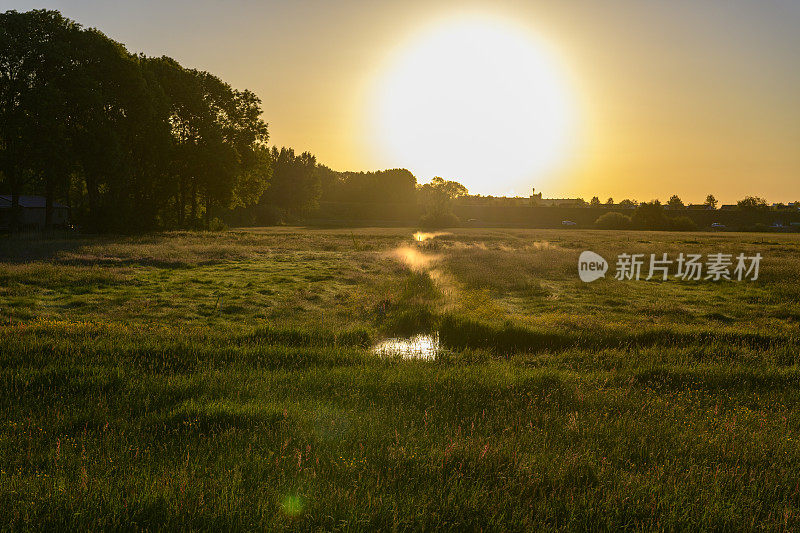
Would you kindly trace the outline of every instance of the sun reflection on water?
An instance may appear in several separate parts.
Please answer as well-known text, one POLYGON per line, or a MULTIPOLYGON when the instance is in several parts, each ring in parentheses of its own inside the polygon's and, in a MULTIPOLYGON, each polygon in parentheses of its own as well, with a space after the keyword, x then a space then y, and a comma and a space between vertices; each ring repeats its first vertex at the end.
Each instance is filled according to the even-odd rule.
POLYGON ((375 346, 373 352, 382 357, 400 357, 406 359, 423 359, 430 360, 435 359, 439 346, 439 341, 438 334, 422 334, 405 338, 392 338, 384 340, 375 346))

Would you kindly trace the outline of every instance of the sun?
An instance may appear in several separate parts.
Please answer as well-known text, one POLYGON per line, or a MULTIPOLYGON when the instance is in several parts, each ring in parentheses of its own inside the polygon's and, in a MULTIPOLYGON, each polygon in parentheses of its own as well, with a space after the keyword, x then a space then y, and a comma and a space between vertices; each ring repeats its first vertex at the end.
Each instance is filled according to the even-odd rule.
POLYGON ((371 140, 382 161, 392 166, 409 168, 423 182, 437 175, 463 182, 473 193, 488 194, 527 193, 532 185, 540 183, 565 164, 576 144, 576 104, 566 76, 548 47, 532 33, 509 22, 483 18, 457 19, 427 30, 416 36, 391 59, 376 84, 371 115, 371 140))

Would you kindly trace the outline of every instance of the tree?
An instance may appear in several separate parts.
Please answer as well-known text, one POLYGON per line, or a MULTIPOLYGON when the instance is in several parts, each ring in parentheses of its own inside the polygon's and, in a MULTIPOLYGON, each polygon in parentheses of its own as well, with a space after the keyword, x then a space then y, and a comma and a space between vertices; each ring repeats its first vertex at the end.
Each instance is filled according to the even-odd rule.
POLYGON ((73 145, 80 172, 81 207, 87 225, 96 231, 138 232, 156 228, 162 204, 165 198, 160 189, 169 158, 169 129, 163 92, 155 81, 146 77, 138 58, 128 53, 123 46, 95 30, 80 31, 75 54, 80 76, 74 81, 78 89, 70 100, 74 109, 73 145))
POLYGON ((747 210, 766 210, 768 207, 766 200, 760 197, 751 196, 747 196, 736 204, 740 209, 747 210))
POLYGON ((698 226, 690 217, 683 215, 668 219, 668 229, 675 231, 692 231, 697 230, 698 226))
POLYGON ((600 207, 601 203, 598 197, 597 196, 593 196, 589 202, 591 207, 596 208, 600 207))
POLYGON ((639 205, 631 218, 634 227, 641 229, 646 229, 655 230, 664 229, 668 226, 668 221, 665 215, 663 207, 657 199, 650 202, 646 202, 639 205))
POLYGON ((638 204, 635 200, 625 199, 619 203, 619 207, 627 209, 630 209, 635 208, 638 204))
POLYGON ((381 204, 412 204, 416 202, 416 179, 412 173, 405 169, 395 169, 372 172, 336 172, 325 166, 319 164, 318 169, 320 176, 322 193, 321 200, 331 202, 381 204))
POLYGON ((236 181, 231 208, 246 207, 257 204, 267 189, 272 174, 271 161, 271 152, 267 147, 261 146, 257 146, 253 151, 253 160, 244 166, 243 170, 236 181))
POLYGON ((450 199, 454 199, 459 197, 468 195, 468 189, 463 185, 455 181, 444 180, 443 178, 436 176, 429 183, 421 186, 421 191, 434 191, 450 199))
POLYGON ((437 176, 428 183, 417 187, 421 202, 426 208, 428 212, 439 213, 449 212, 451 200, 468 194, 468 189, 461 184, 455 181, 449 181, 437 176))
MULTIPOLYGON (((24 13, 9 11, 0 14, 0 171, 11 194, 11 230, 17 229, 19 222, 19 197, 26 187, 41 179, 42 175, 63 175, 69 165, 69 147, 66 137, 67 121, 64 80, 74 71, 70 56, 74 47, 73 39, 79 27, 55 11, 35 10, 24 13)), ((51 193, 56 184, 54 178, 44 186, 51 193)), ((48 220, 52 212, 52 195, 48 194, 48 220)))
POLYGON ((143 62, 144 66, 158 82, 168 103, 168 119, 171 141, 168 174, 168 188, 170 196, 174 198, 174 223, 179 227, 186 227, 187 205, 191 205, 191 223, 194 224, 197 213, 197 176, 200 167, 203 120, 206 106, 199 78, 196 73, 184 68, 173 59, 166 57, 159 58, 145 58, 143 62))
POLYGON ((609 197, 606 202, 606 206, 610 208, 614 206, 614 199, 611 197, 609 197))
POLYGON ((713 194, 710 194, 706 197, 704 205, 708 208, 712 209, 716 209, 718 204, 717 200, 713 194))
POLYGON ((272 179, 261 200, 262 205, 270 206, 281 211, 281 216, 286 215, 297 217, 317 207, 321 192, 319 173, 317 171, 316 159, 309 151, 296 155, 293 149, 284 147, 280 149, 273 147, 271 153, 273 168, 272 179))
POLYGON ((144 59, 145 67, 158 81, 167 97, 170 131, 172 145, 169 169, 170 181, 169 192, 176 215, 174 219, 178 226, 196 225, 202 213, 203 226, 208 227, 214 209, 225 211, 231 208, 252 205, 258 201, 266 189, 271 175, 271 155, 266 145, 268 138, 267 126, 261 118, 260 100, 251 92, 235 90, 211 73, 184 68, 171 58, 144 59))
POLYGON ((667 206, 671 209, 683 209, 685 206, 681 199, 676 195, 672 195, 669 200, 668 199, 667 206))
POLYGON ((600 216, 595 222, 596 227, 603 229, 626 229, 630 227, 632 222, 630 217, 618 212, 609 212, 600 216))
POLYGON ((468 189, 463 185, 455 181, 449 181, 437 176, 428 183, 418 187, 419 202, 425 210, 423 218, 424 225, 431 227, 437 227, 454 225, 458 222, 452 211, 452 200, 468 195, 468 189))
POLYGON ((188 204, 191 225, 202 219, 207 228, 212 212, 254 203, 263 195, 270 177, 271 154, 267 147, 268 131, 261 117, 261 102, 251 91, 237 90, 210 73, 186 69, 170 58, 155 59, 132 55, 121 45, 94 29, 84 29, 54 11, 39 10, 22 13, 11 11, 0 14, 0 176, 12 194, 12 230, 17 226, 20 193, 42 191, 47 199, 47 225, 51 224, 53 197, 72 195, 73 214, 94 230, 131 232, 178 225, 184 226, 188 204))

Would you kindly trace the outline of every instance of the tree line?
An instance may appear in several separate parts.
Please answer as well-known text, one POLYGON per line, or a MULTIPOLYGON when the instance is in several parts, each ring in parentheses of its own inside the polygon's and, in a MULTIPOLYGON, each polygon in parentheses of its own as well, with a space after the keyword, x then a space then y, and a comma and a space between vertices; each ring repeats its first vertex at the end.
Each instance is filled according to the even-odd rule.
POLYGON ((11 193, 12 230, 18 220, 20 195, 37 193, 46 197, 47 226, 51 221, 54 201, 68 201, 74 218, 91 231, 145 231, 153 229, 210 227, 214 220, 240 208, 266 203, 288 212, 301 212, 317 200, 316 159, 310 154, 268 147, 268 127, 261 117, 261 101, 252 91, 235 89, 211 73, 183 67, 175 59, 131 54, 124 47, 96 30, 84 28, 55 11, 37 10, 25 12, 8 11, 0 14, 0 186, 11 193))
POLYGON ((133 231, 165 227, 207 226, 215 210, 256 201, 268 186, 271 171, 267 124, 261 119, 260 101, 251 91, 237 90, 210 73, 186 68, 169 57, 154 58, 131 54, 123 46, 94 29, 85 29, 55 11, 36 10, 23 13, 11 11, 0 14, 0 168, 3 184, 12 195, 12 225, 15 220, 21 194, 35 192, 46 196, 48 224, 55 198, 69 198, 75 216, 92 230, 133 231))
MULTIPOLYGON (((788 204, 780 203, 770 206, 764 198, 756 196, 746 196, 742 199, 736 202, 737 209, 750 210, 767 210, 771 208, 778 210, 800 207, 800 201, 796 201, 788 204)), ((713 194, 709 194, 703 203, 698 205, 686 205, 678 195, 672 195, 664 205, 667 209, 684 209, 692 207, 696 207, 708 209, 718 209, 719 202, 713 194)), ((615 204, 614 199, 610 198, 604 203, 600 201, 599 197, 594 196, 588 204, 591 207, 608 207, 635 208, 640 205, 637 201, 628 199, 622 200, 619 204, 615 204)), ((642 205, 655 203, 661 205, 659 200, 654 200, 650 202, 644 202, 642 205)))
POLYGON ((444 211, 446 203, 436 194, 442 184, 419 186, 413 174, 404 168, 373 172, 338 172, 318 163, 314 154, 269 146, 268 126, 262 119, 261 101, 252 91, 235 89, 212 73, 184 67, 172 58, 134 54, 96 29, 85 28, 50 9, 0 13, 0 190, 11 193, 11 230, 20 218, 19 196, 32 193, 46 197, 46 226, 51 225, 54 203, 60 201, 70 206, 72 219, 87 231, 134 232, 175 228, 208 228, 225 221, 240 224, 268 224, 297 220, 315 210, 321 202, 406 205, 429 204, 431 210, 444 211))
MULTIPOLYGON (((51 225, 55 201, 70 205, 72 219, 87 231, 132 232, 179 228, 208 228, 228 222, 239 225, 268 224, 301 220, 325 204, 358 205, 398 210, 422 206, 424 225, 458 225, 452 210, 452 200, 469 195, 464 185, 437 177, 423 185, 405 168, 373 172, 338 172, 318 163, 314 154, 269 146, 268 125, 262 118, 262 101, 250 90, 238 90, 211 73, 185 67, 170 57, 152 57, 128 52, 124 46, 95 29, 85 28, 52 10, 0 13, 0 191, 11 195, 11 230, 20 218, 19 196, 36 193, 46 198, 46 225, 51 225)), ((636 208, 639 202, 625 199, 617 205, 611 197, 603 204, 596 195, 590 202, 578 201, 584 206, 636 208)), ((737 204, 742 209, 761 210, 769 208, 763 198, 747 197, 737 204)), ((674 209, 686 207, 676 194, 664 205, 674 209)), ((710 194, 703 206, 716 209, 718 201, 710 194)), ((659 225, 663 222, 641 219, 641 225, 659 225)))

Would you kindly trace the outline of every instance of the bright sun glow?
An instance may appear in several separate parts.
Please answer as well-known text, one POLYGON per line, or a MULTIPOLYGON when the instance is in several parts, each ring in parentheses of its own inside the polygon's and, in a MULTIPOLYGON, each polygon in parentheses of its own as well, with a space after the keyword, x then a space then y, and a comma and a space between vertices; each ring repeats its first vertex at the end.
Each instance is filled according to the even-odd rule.
POLYGON ((512 191, 525 195, 566 161, 574 145, 575 127, 575 104, 564 75, 547 48, 528 32, 511 24, 470 18, 448 23, 418 36, 391 61, 377 88, 373 118, 373 139, 384 160, 395 166, 410 168, 422 182, 436 175, 463 182, 473 193, 502 194, 512 191))

